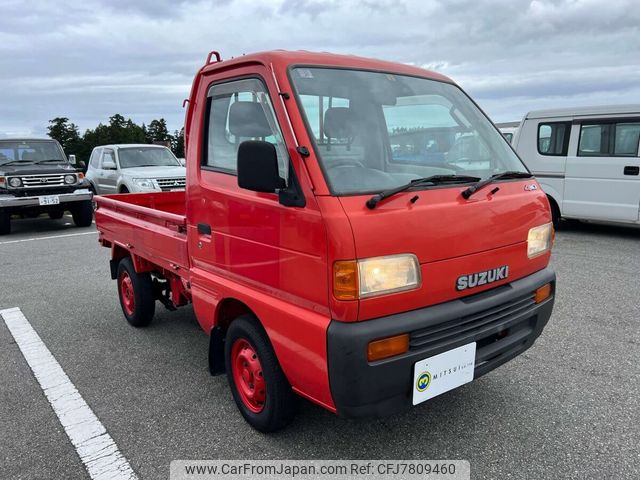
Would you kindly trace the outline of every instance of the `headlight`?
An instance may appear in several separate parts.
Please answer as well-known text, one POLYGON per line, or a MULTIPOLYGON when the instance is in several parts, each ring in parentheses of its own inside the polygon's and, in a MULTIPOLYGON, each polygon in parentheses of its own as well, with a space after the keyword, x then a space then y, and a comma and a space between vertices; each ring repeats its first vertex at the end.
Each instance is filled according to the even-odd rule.
POLYGON ((154 190, 158 190, 159 188, 156 183, 154 179, 136 178, 135 178, 131 180, 138 186, 144 189, 154 190))
POLYGON ((528 233, 527 245, 527 252, 529 259, 540 255, 550 250, 552 245, 553 229, 551 222, 537 227, 531 228, 528 233))
POLYGON ((11 187, 18 188, 22 186, 22 182, 20 178, 16 177, 13 177, 9 179, 9 184, 11 187))
POLYGON ((334 264, 334 296, 340 300, 351 300, 419 288, 421 281, 419 263, 416 256, 411 254, 402 254, 382 257, 376 257, 354 261, 339 261, 334 264))
POLYGON ((67 184, 72 184, 76 183, 76 176, 72 174, 69 174, 64 176, 64 183, 67 184))

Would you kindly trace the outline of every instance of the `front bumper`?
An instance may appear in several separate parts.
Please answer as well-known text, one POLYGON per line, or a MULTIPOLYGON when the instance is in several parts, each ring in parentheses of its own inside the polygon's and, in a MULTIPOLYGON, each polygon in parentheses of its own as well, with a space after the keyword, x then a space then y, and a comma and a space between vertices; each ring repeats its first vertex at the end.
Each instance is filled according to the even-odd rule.
POLYGON ((19 197, 4 194, 0 194, 0 208, 15 208, 40 206, 40 196, 59 196, 60 205, 69 203, 87 200, 91 200, 92 194, 90 190, 86 189, 79 189, 71 193, 58 194, 52 193, 44 195, 19 197))
POLYGON ((328 362, 331 391, 338 414, 348 417, 385 416, 412 407, 413 367, 416 362, 472 342, 477 342, 474 379, 498 367, 528 349, 540 334, 550 318, 555 298, 555 272, 547 268, 533 274, 488 291, 422 309, 361 322, 351 323, 332 321, 328 330, 328 362), (368 343, 373 340, 406 333, 410 333, 410 349, 405 354, 370 363, 366 357, 368 343), (534 291, 547 283, 553 284, 551 296, 537 305, 534 300, 534 291))

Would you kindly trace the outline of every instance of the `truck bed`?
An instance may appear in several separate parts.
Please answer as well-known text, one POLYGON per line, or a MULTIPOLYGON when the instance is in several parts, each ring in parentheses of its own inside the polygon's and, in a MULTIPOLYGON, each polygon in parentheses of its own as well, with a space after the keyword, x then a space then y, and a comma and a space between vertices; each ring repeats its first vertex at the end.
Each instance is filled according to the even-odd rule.
POLYGON ((181 276, 188 272, 189 264, 187 248, 185 194, 184 190, 179 192, 159 192, 94 196, 97 203, 96 218, 96 225, 100 235, 100 240, 126 248, 132 253, 163 267, 174 271, 181 276))

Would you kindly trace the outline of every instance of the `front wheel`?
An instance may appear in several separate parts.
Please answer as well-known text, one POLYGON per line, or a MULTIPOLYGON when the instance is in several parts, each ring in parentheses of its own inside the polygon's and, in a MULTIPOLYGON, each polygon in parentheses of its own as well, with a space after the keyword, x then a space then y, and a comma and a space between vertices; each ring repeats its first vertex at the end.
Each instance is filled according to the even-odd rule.
POLYGON ((10 234, 11 230, 11 224, 10 220, 11 216, 8 212, 1 210, 0 211, 0 235, 6 235, 10 234))
POLYGON ((144 327, 150 324, 153 318, 155 311, 155 300, 152 281, 149 273, 136 273, 131 258, 124 258, 119 262, 117 273, 117 281, 120 303, 125 317, 130 324, 135 327, 144 327))
POLYGON ((78 202, 72 207, 71 211, 74 222, 76 226, 81 227, 87 227, 91 225, 93 220, 93 205, 91 200, 86 200, 78 202))
POLYGON ((257 320, 251 315, 243 315, 232 322, 228 330, 225 341, 225 361, 228 380, 236 404, 246 421, 255 429, 262 432, 273 432, 285 427, 293 417, 295 409, 295 397, 290 385, 282 370, 266 333, 257 320))

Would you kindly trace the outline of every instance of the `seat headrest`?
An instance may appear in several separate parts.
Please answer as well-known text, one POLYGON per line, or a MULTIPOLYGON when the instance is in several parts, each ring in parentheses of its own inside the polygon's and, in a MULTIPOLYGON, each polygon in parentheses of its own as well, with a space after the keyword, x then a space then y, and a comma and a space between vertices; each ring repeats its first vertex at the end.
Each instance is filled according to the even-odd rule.
POLYGON ((266 137, 273 134, 266 117, 262 105, 256 102, 246 101, 237 101, 231 105, 229 113, 229 130, 232 135, 240 137, 266 137))
POLYGON ((350 108, 346 107, 331 107, 326 110, 324 117, 324 133, 328 138, 339 139, 352 138, 354 131, 354 115, 350 108))

